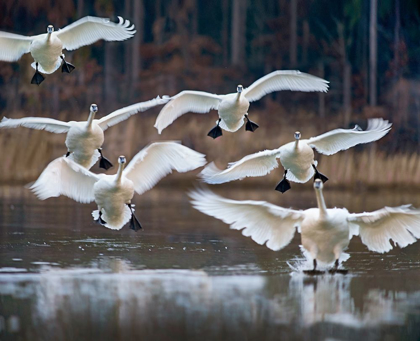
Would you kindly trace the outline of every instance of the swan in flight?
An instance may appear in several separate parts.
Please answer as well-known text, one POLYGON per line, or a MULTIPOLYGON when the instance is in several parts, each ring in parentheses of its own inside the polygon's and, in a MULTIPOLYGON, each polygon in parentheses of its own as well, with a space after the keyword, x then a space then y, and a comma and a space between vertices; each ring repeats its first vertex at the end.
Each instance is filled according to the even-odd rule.
POLYGON ((242 230, 242 234, 247 237, 251 237, 255 242, 261 245, 265 244, 271 250, 278 251, 290 243, 294 236, 296 230, 301 233, 301 244, 313 260, 313 270, 304 272, 311 274, 318 274, 317 267, 318 263, 328 266, 335 264, 330 272, 347 272, 338 269, 340 256, 348 246, 351 239, 354 235, 360 235, 362 243, 366 245, 369 250, 381 253, 390 251, 393 247, 391 240, 401 248, 413 243, 420 237, 420 210, 412 208, 410 204, 393 208, 388 207, 369 213, 350 213, 344 208, 327 209, 323 195, 323 182, 319 179, 315 179, 314 186, 318 207, 305 210, 296 210, 283 208, 263 201, 239 201, 226 199, 215 194, 208 190, 202 189, 191 192, 192 206, 203 213, 221 220, 230 225, 231 229, 242 230))
POLYGON ((129 39, 135 34, 134 25, 130 26, 130 21, 118 17, 119 23, 110 22, 110 19, 93 17, 87 16, 55 32, 52 25, 47 26, 47 33, 34 36, 26 36, 4 32, 0 31, 0 60, 12 62, 20 59, 23 54, 30 52, 34 60, 32 66, 36 71, 30 83, 39 85, 45 78, 40 73, 50 74, 56 71, 62 63, 62 72, 70 73, 75 67, 64 59, 63 49, 70 51, 75 50, 83 46, 89 45, 101 39, 108 41, 121 41, 129 39))
POLYGON ((137 231, 141 226, 134 214, 131 202, 135 192, 141 194, 154 187, 158 181, 175 170, 181 173, 191 171, 206 164, 205 155, 197 152, 176 142, 157 142, 149 145, 139 152, 125 168, 126 159, 123 155, 118 158, 119 166, 117 173, 113 175, 95 174, 67 158, 61 157, 51 162, 46 168, 31 188, 40 200, 63 195, 82 203, 96 202, 98 209, 92 212, 95 221, 111 229, 120 230, 130 219, 130 228, 137 231))
POLYGON ((244 119, 246 119, 246 130, 253 132, 258 128, 257 124, 249 120, 248 115, 249 103, 258 100, 267 94, 277 91, 285 90, 309 92, 317 91, 322 92, 328 92, 328 81, 308 74, 297 71, 285 70, 287 71, 275 71, 261 78, 253 83, 250 87, 243 89, 242 85, 237 85, 237 92, 225 95, 220 95, 199 91, 183 91, 172 97, 170 101, 163 107, 156 120, 155 126, 159 134, 177 118, 190 111, 203 114, 208 112, 213 109, 218 110, 219 119, 216 126, 207 134, 214 139, 222 135, 222 129, 227 131, 234 132, 241 128, 244 123, 244 119))
POLYGON ((118 123, 127 119, 134 114, 147 110, 157 105, 165 104, 168 100, 167 95, 162 98, 158 97, 148 101, 135 104, 117 110, 100 119, 94 119, 99 107, 95 104, 90 105, 90 112, 87 121, 75 122, 77 121, 63 122, 58 120, 47 118, 29 117, 17 119, 11 119, 4 117, 0 123, 0 128, 15 128, 20 126, 33 129, 44 130, 54 133, 68 133, 65 142, 68 151, 66 156, 69 157, 77 163, 88 169, 94 165, 100 156, 100 168, 109 169, 112 165, 102 154, 102 145, 104 141, 104 131, 110 127, 118 123))
POLYGON ((315 137, 301 140, 301 132, 294 132, 295 141, 286 144, 275 150, 266 150, 249 155, 236 162, 230 163, 227 169, 223 170, 218 169, 213 162, 205 167, 200 174, 204 182, 211 184, 218 184, 240 179, 247 177, 254 177, 263 176, 269 173, 278 166, 277 158, 285 169, 283 178, 275 189, 283 193, 291 188, 289 180, 298 183, 306 183, 312 176, 325 182, 329 179, 317 170, 317 163, 314 159, 313 147, 321 154, 331 155, 359 144, 369 143, 380 139, 390 131, 392 124, 386 120, 380 119, 369 119, 367 130, 363 131, 357 124, 354 129, 336 129, 315 137))

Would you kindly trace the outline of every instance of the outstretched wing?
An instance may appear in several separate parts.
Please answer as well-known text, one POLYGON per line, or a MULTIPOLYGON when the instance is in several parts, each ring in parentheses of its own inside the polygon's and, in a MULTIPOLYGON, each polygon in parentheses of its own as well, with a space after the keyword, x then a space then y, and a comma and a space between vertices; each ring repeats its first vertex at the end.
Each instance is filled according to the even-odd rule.
POLYGON ((370 250, 382 253, 390 251, 393 247, 390 242, 391 240, 402 248, 415 242, 420 236, 420 210, 412 208, 411 205, 405 205, 394 208, 388 207, 369 213, 351 214, 348 219, 350 223, 356 224, 359 228, 359 233, 362 241, 370 250))
POLYGON ((306 141, 311 147, 316 149, 319 152, 326 155, 331 155, 336 153, 339 151, 348 149, 356 145, 372 142, 380 139, 390 131, 392 124, 385 120, 379 118, 375 119, 369 119, 366 131, 361 130, 357 125, 354 129, 336 129, 316 137, 311 138, 306 141))
POLYGON ((55 133, 67 133, 71 126, 70 123, 64 122, 58 120, 47 118, 29 117, 18 119, 11 119, 4 117, 0 123, 0 128, 16 128, 21 126, 23 127, 40 130, 44 130, 55 133))
POLYGON ((44 200, 51 197, 57 197, 61 195, 64 195, 80 203, 88 203, 94 201, 94 193, 93 189, 95 182, 99 180, 102 174, 95 174, 71 160, 65 157, 60 157, 52 162, 48 165, 34 184, 30 188, 40 200, 44 200))
POLYGON ((222 98, 218 95, 199 91, 183 91, 171 98, 171 100, 163 107, 156 120, 154 127, 157 128, 159 134, 177 118, 188 112, 207 113, 213 109, 217 109, 222 98))
POLYGON ((206 164, 205 155, 195 151, 176 142, 156 142, 148 146, 139 152, 132 160, 124 171, 124 175, 129 179, 133 181, 135 190, 139 195, 152 188, 158 181, 175 170, 181 173, 193 170, 206 164))
POLYGON ((57 31, 56 35, 63 42, 63 48, 70 50, 74 50, 80 47, 92 44, 101 39, 108 41, 122 41, 131 38, 136 32, 133 25, 130 26, 130 21, 124 19, 118 16, 119 23, 115 23, 106 18, 102 18, 87 16, 57 31))
POLYGON ((239 230, 243 229, 242 234, 253 239, 257 243, 261 245, 267 242, 266 246, 272 250, 276 251, 281 249, 290 243, 294 235, 296 228, 300 228, 300 224, 304 217, 304 212, 282 208, 263 201, 239 201, 226 199, 215 194, 209 190, 200 189, 189 193, 193 207, 206 214, 221 220, 230 225, 231 229, 239 230))
POLYGON ((30 52, 30 45, 33 38, 16 34, 5 32, 0 31, 0 60, 5 61, 11 62, 16 61, 21 58, 23 54, 30 52))
POLYGON ((312 75, 293 70, 284 70, 282 71, 275 71, 263 77, 256 81, 249 87, 243 90, 244 96, 251 102, 258 100, 267 94, 272 92, 284 90, 308 92, 328 92, 328 81, 312 75))
POLYGON ((230 163, 227 169, 221 170, 215 166, 213 162, 206 166, 200 174, 200 176, 204 182, 211 184, 219 184, 245 178, 246 177, 257 177, 266 175, 274 169, 278 167, 278 163, 277 158, 280 157, 280 153, 279 148, 275 150, 267 150, 249 155, 236 162, 230 163))
POLYGON ((109 127, 117 124, 127 119, 131 116, 140 112, 145 111, 155 106, 164 104, 169 101, 169 97, 165 96, 161 99, 158 95, 156 98, 148 101, 139 103, 119 109, 104 117, 96 121, 104 131, 109 127))

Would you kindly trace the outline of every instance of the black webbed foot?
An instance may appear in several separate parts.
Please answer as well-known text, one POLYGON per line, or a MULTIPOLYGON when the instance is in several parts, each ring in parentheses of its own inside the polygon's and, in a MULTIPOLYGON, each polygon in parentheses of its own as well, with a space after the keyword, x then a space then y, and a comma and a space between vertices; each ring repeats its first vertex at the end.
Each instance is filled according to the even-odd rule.
POLYGON ((325 273, 326 272, 322 271, 316 269, 317 265, 317 262, 315 258, 313 261, 314 268, 311 270, 305 270, 302 272, 308 275, 321 275, 325 273))
POLYGON ((312 167, 313 167, 315 171, 314 180, 319 179, 324 183, 329 180, 326 176, 319 172, 315 166, 316 165, 312 165, 312 167))
POLYGON ((334 274, 337 273, 342 274, 344 275, 348 273, 348 270, 344 269, 338 269, 339 264, 339 260, 337 259, 335 262, 334 267, 335 268, 333 268, 328 271, 330 274, 334 274))
POLYGON ((100 209, 99 212, 99 216, 97 220, 94 221, 101 225, 105 225, 106 223, 102 218, 102 213, 100 209))
POLYGON ((71 153, 72 152, 68 151, 65 156, 66 157, 68 157, 71 153))
POLYGON ((219 125, 221 120, 220 118, 216 126, 210 130, 208 134, 206 135, 212 137, 214 139, 215 139, 220 136, 222 136, 222 130, 219 125))
POLYGON ((249 121, 248 115, 245 115, 246 121, 247 119, 246 125, 245 127, 246 131, 249 131, 254 132, 258 127, 259 129, 259 125, 254 122, 250 120, 249 121))
POLYGON ((63 56, 59 57, 61 58, 63 62, 61 70, 62 70, 62 73, 71 73, 75 68, 75 66, 70 63, 66 62, 63 56))
POLYGON ((38 70, 38 63, 36 63, 36 70, 34 75, 32 79, 31 80, 31 84, 35 84, 39 86, 45 79, 45 78, 38 70))
POLYGON ((286 178, 287 170, 285 170, 283 179, 279 182, 275 189, 277 191, 284 193, 290 189, 291 189, 291 187, 290 183, 286 178))
POLYGON ((130 208, 132 215, 130 221, 130 229, 135 230, 133 231, 137 231, 141 229, 142 229, 142 227, 139 221, 135 215, 133 210, 133 206, 135 205, 128 204, 126 205, 130 208))
POLYGON ((100 162, 99 167, 104 169, 107 170, 114 166, 113 165, 108 159, 103 156, 102 151, 103 150, 99 149, 98 150, 100 154, 100 162))

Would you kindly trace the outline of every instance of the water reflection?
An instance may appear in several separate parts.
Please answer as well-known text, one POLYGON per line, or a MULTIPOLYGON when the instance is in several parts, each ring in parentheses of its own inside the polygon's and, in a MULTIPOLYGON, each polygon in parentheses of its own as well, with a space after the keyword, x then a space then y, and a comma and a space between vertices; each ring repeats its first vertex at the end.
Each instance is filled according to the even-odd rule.
POLYGON ((343 335, 363 335, 367 331, 379 339, 387 335, 389 341, 402 336, 413 337, 417 329, 410 331, 406 328, 419 322, 420 290, 406 291, 380 289, 375 281, 370 283, 357 276, 333 276, 310 277, 297 273, 291 275, 273 276, 250 275, 244 276, 209 276, 205 271, 179 270, 130 270, 131 266, 122 260, 114 260, 112 266, 114 273, 88 269, 46 269, 38 274, 0 275, 0 296, 2 303, 9 303, 7 309, 3 306, 1 314, 4 320, 14 319, 13 329, 7 328, 6 335, 35 340, 55 339, 59 340, 88 339, 91 334, 102 340, 131 339, 194 339, 202 336, 206 339, 242 339, 238 336, 258 336, 262 339, 282 335, 288 338, 304 337, 312 340, 327 337, 343 339, 343 335), (361 298, 365 304, 360 306, 357 301, 361 298), (361 287, 364 291, 359 298, 361 287), (22 326, 16 331, 16 325, 22 326))

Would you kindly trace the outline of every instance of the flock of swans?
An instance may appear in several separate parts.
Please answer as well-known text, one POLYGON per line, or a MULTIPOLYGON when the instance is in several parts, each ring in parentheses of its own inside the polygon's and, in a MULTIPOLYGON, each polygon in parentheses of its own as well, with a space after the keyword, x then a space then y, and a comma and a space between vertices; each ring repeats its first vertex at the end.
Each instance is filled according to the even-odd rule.
MULTIPOLYGON (((245 131, 255 132, 259 125, 249 120, 249 104, 274 91, 328 92, 328 81, 297 71, 273 71, 245 88, 240 84, 234 93, 219 95, 198 91, 183 91, 176 95, 159 97, 117 110, 99 119, 95 119, 99 107, 92 103, 87 121, 62 122, 51 118, 29 117, 16 119, 2 118, 0 128, 13 128, 22 127, 66 134, 67 154, 51 162, 30 188, 42 200, 63 195, 81 203, 95 202, 98 208, 91 213, 96 222, 111 229, 118 230, 128 223, 133 230, 141 229, 141 225, 134 213, 135 209, 131 201, 135 192, 140 195, 155 186, 158 181, 173 171, 186 172, 205 166, 207 162, 205 156, 177 142, 154 142, 136 154, 128 165, 125 156, 118 157, 118 169, 115 175, 96 174, 88 170, 100 159, 100 168, 107 170, 114 165, 103 154, 104 131, 138 113, 160 105, 164 106, 157 117, 155 126, 159 134, 179 117, 187 112, 207 113, 214 109, 218 111, 216 125, 207 135, 214 139, 222 136, 222 130, 236 132, 245 124, 245 131)), ((275 189, 283 193, 291 188, 290 182, 305 183, 313 177, 318 207, 302 211, 282 208, 263 201, 237 201, 223 198, 204 188, 194 190, 189 193, 193 207, 205 214, 218 218, 254 241, 277 252, 291 242, 296 230, 301 234, 302 245, 313 262, 313 269, 306 272, 313 274, 324 273, 317 268, 318 264, 330 267, 329 272, 347 272, 339 268, 340 258, 353 236, 358 235, 369 250, 384 253, 394 248, 390 241, 402 248, 415 242, 420 236, 420 211, 408 205, 393 208, 387 207, 371 213, 350 214, 345 208, 327 209, 322 191, 328 177, 318 171, 313 149, 325 155, 331 155, 359 144, 377 141, 390 131, 392 125, 386 119, 369 119, 367 129, 363 130, 357 126, 353 129, 336 129, 308 139, 301 139, 301 132, 295 132, 293 141, 273 150, 267 150, 246 156, 222 170, 210 162, 200 173, 201 180, 209 184, 218 184, 250 177, 264 176, 279 166, 278 159, 284 169, 284 176, 275 189)), ((74 50, 102 39, 108 41, 122 41, 130 38, 136 33, 134 26, 120 17, 118 24, 102 18, 85 17, 58 31, 49 25, 45 34, 29 37, 0 31, 0 61, 17 61, 24 53, 31 53, 34 60, 32 66, 36 71, 30 83, 39 85, 46 79, 41 75, 53 73, 62 65, 62 72, 69 73, 76 68, 64 59, 63 49, 74 50)))

